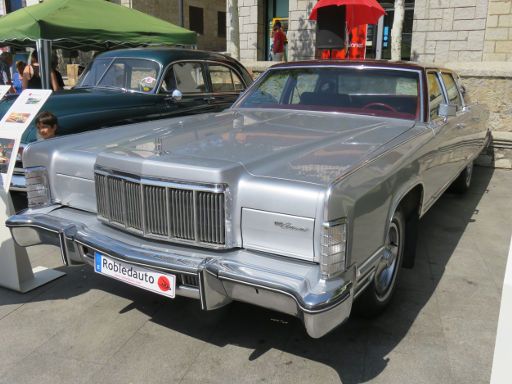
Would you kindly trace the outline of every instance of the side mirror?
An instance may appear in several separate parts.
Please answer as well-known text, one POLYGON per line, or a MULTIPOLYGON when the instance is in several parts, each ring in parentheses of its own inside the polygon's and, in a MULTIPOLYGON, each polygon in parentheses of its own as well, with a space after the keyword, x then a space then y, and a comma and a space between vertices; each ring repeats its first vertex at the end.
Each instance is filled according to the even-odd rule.
POLYGON ((181 100, 183 95, 182 96, 182 92, 177 89, 175 89, 174 91, 173 89, 171 96, 173 100, 177 102, 181 100))
POLYGON ((455 116, 457 111, 457 106, 454 104, 440 104, 439 106, 438 115, 444 117, 446 117, 455 116))

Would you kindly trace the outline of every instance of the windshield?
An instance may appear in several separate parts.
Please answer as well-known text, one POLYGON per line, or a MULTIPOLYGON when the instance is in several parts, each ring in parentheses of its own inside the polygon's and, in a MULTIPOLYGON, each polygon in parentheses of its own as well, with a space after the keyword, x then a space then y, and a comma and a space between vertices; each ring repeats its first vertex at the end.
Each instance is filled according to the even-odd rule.
POLYGON ((101 87, 125 89, 150 93, 155 91, 160 70, 160 65, 152 60, 124 58, 99 58, 94 60, 81 77, 77 87, 101 87))
POLYGON ((264 78, 249 90, 248 94, 242 99, 238 106, 242 108, 271 108, 342 112, 408 119, 415 119, 419 117, 419 73, 414 71, 397 70, 376 68, 359 68, 341 67, 339 68, 291 68, 270 70, 264 78))

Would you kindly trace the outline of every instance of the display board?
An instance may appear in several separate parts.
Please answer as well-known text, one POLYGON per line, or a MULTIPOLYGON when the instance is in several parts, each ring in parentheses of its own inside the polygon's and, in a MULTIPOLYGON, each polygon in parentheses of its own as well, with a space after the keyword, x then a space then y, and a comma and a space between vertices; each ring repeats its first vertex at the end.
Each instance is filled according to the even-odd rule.
POLYGON ((52 92, 51 90, 35 90, 27 89, 22 92, 0 121, 0 174, 2 187, 8 192, 19 150, 22 135, 32 121, 37 115, 52 92))

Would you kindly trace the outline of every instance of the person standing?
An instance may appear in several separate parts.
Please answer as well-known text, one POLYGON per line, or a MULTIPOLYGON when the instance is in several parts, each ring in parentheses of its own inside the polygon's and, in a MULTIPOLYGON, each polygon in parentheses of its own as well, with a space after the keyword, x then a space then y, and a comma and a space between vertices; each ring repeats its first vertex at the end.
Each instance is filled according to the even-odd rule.
POLYGON ((64 89, 65 84, 64 83, 61 73, 57 70, 58 64, 58 59, 55 55, 52 59, 52 69, 50 75, 51 86, 53 91, 58 91, 64 89))
POLYGON ((12 65, 13 61, 13 57, 12 53, 8 52, 2 52, 0 55, 0 85, 10 85, 12 84, 11 77, 11 72, 10 68, 12 65))
POLYGON ((34 50, 31 54, 30 64, 26 65, 26 66, 23 72, 22 87, 24 89, 42 89, 42 84, 40 74, 40 67, 38 61, 38 56, 37 51, 34 50))
POLYGON ((286 40, 286 36, 282 28, 280 21, 276 21, 273 28, 273 42, 272 53, 273 61, 279 62, 284 60, 284 51, 286 40))
POLYGON ((23 61, 20 60, 16 62, 16 72, 13 74, 12 79, 12 85, 16 93, 19 94, 21 93, 23 89, 22 86, 22 82, 23 72, 26 65, 27 64, 23 61))

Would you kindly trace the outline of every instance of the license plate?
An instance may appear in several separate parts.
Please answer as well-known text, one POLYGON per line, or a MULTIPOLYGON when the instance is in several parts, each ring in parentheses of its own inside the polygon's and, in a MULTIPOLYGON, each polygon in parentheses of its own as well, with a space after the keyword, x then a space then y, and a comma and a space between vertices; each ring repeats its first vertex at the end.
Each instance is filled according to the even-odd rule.
POLYGON ((175 293, 176 277, 171 274, 166 274, 123 262, 109 257, 98 252, 95 252, 95 272, 108 276, 134 286, 136 286, 171 298, 175 298, 175 293))

